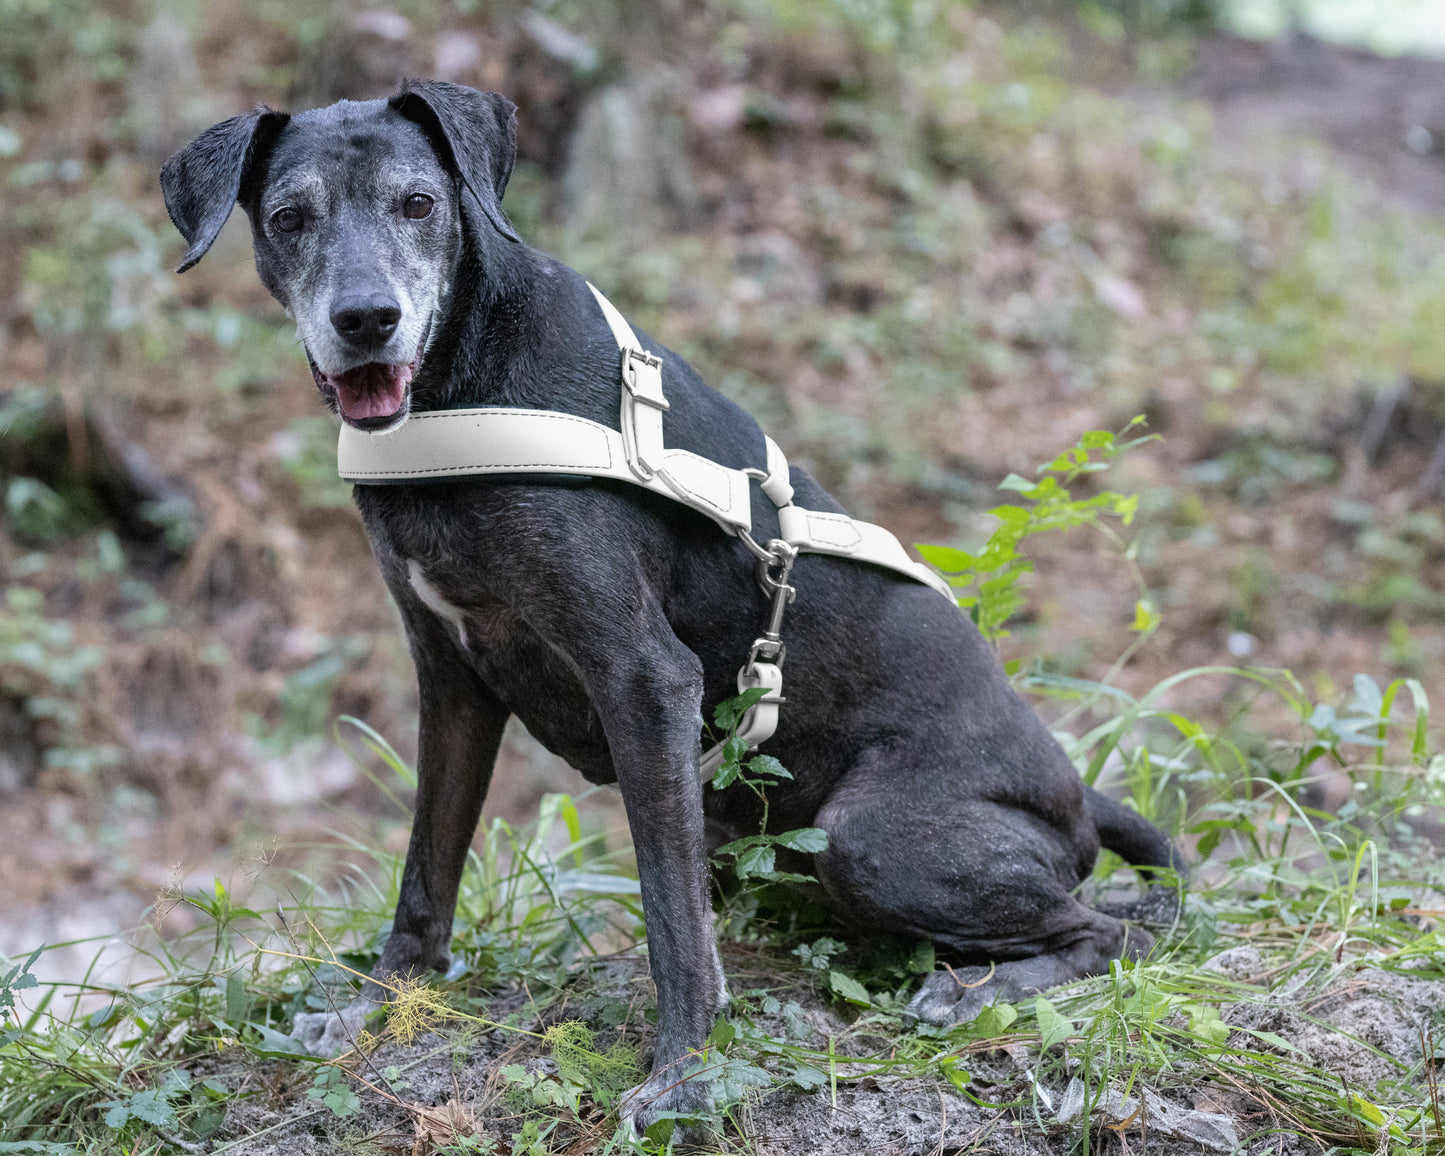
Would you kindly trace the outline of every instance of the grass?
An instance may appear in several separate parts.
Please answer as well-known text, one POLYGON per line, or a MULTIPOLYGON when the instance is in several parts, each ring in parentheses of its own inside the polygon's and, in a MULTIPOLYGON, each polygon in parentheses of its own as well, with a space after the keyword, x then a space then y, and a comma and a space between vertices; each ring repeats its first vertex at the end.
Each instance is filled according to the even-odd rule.
MULTIPOLYGON (((309 1060, 285 1033, 296 1012, 323 1007, 374 964, 396 893, 402 861, 373 848, 351 846, 351 857, 371 859, 372 870, 355 869, 346 883, 328 895, 306 879, 286 880, 284 890, 300 897, 268 914, 239 904, 219 879, 208 893, 164 895, 161 905, 186 904, 203 916, 203 929, 172 942, 141 932, 138 948, 154 966, 156 979, 115 989, 86 981, 41 987, 33 979, 39 951, 0 977, 0 1005, 10 1016, 0 1052, 0 1133, 7 1151, 112 1151, 123 1142, 136 1152, 173 1150, 214 1133, 235 1090, 218 1078, 192 1080, 184 1065, 208 1054, 234 1054, 301 1065, 325 1110, 342 1120, 361 1106, 352 1085, 379 1096, 391 1095, 385 1074, 309 1060), (39 994, 28 1010, 16 1006, 16 996, 29 990, 39 994)), ((581 837, 576 805, 566 796, 550 796, 537 820, 520 833, 497 819, 469 861, 458 906, 458 972, 558 989, 578 953, 596 952, 609 933, 634 936, 640 912, 636 879, 589 855, 596 839, 581 837), (566 833, 561 850, 551 850, 554 826, 566 833)), ((451 1007, 433 989, 416 987, 400 992, 386 1029, 388 1037, 407 1042, 425 1022, 440 1021, 541 1039, 544 1035, 451 1007)), ((379 736, 357 723, 367 748, 396 776, 384 789, 414 787, 414 775, 379 736)))

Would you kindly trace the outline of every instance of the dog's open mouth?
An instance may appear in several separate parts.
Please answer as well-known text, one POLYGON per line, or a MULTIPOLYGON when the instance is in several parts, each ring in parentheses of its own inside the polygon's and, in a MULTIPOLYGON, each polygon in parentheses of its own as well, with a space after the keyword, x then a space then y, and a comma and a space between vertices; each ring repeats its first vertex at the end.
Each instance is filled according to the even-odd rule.
POLYGON ((375 362, 356 367, 336 375, 328 375, 326 381, 334 389, 337 405, 343 417, 354 422, 390 419, 398 415, 407 399, 407 391, 417 366, 414 361, 404 365, 389 365, 375 362))
POLYGON ((383 429, 395 423, 406 411, 411 383, 419 367, 426 341, 425 333, 414 357, 409 363, 394 364, 371 362, 334 374, 324 373, 308 355, 308 361, 318 388, 334 401, 343 419, 360 429, 371 431, 383 429))

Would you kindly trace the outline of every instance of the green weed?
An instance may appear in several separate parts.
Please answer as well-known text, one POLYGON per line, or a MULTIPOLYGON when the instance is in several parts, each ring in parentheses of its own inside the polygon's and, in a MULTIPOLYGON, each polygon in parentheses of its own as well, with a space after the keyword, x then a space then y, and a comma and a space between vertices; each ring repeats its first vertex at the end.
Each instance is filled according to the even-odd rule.
MULTIPOLYGON (((1273 1125, 1351 1147, 1385 1131, 1402 1143, 1437 1144, 1437 1125, 1422 1109, 1407 1069, 1389 1086, 1347 1089, 1282 1037, 1231 1022, 1231 1007, 1262 993, 1198 965, 1232 943, 1250 943, 1268 955, 1274 982, 1322 983, 1340 963, 1445 975, 1437 934, 1410 920, 1407 869, 1434 870, 1396 830, 1411 812, 1439 800, 1445 762, 1431 751, 1423 689, 1405 682, 1380 689, 1362 678, 1340 707, 1310 701, 1287 676, 1237 670, 1225 675, 1287 702, 1299 720, 1300 735, 1286 744, 1257 744, 1247 711, 1215 732, 1158 703, 1172 687, 1135 701, 1109 688, 1030 675, 1023 682, 1073 706, 1097 695, 1111 716, 1076 739, 1071 749, 1085 776, 1127 766, 1135 803, 1196 839, 1203 860, 1183 922, 1164 955, 1020 1004, 991 1006, 973 1023, 946 1029, 917 1027, 903 1016, 913 979, 934 967, 931 950, 865 966, 835 937, 812 938, 768 965, 788 982, 820 989, 853 1015, 823 1039, 796 999, 760 989, 742 993, 697 1062, 727 1113, 771 1086, 835 1097, 859 1080, 884 1076, 931 1079, 1002 1112, 1047 1119, 1073 1081, 1104 1124, 1108 1106, 1191 1082, 1245 1089, 1273 1125), (1036 1057, 1026 1089, 1000 1101, 974 1087, 976 1065, 1004 1045, 1036 1057), (1305 798, 1314 765, 1328 761, 1362 785, 1339 815, 1320 813, 1305 798)), ((389 1096, 406 1105, 405 1073, 321 1064, 299 1056, 283 1030, 294 1009, 331 999, 374 960, 382 918, 394 900, 387 887, 334 906, 320 896, 286 915, 284 934, 218 884, 210 894, 184 897, 213 921, 204 952, 159 948, 160 982, 121 990, 84 989, 104 1006, 65 1014, 51 994, 23 1023, 11 1013, 0 1050, 0 1101, 7 1136, 49 1142, 114 1134, 140 1144, 223 1133, 225 1114, 239 1109, 229 1083, 192 1071, 196 1058, 217 1046, 257 1062, 310 1067, 306 1096, 338 1122, 389 1096)), ((549 834, 578 824, 571 800, 552 798, 537 828, 523 834, 497 824, 469 862, 456 941, 459 978, 526 985, 538 1005, 587 997, 594 940, 635 931, 636 885, 589 859, 586 839, 548 850, 549 834)), ((635 1047, 620 1038, 603 1048, 589 1023, 561 1022, 541 1033, 470 1009, 466 983, 415 999, 402 992, 384 1033, 361 1048, 417 1037, 417 1031, 501 1033, 551 1056, 556 1074, 516 1061, 499 1069, 520 1150, 551 1151, 591 1127, 593 1103, 605 1110, 640 1074, 635 1047)), ((0 1003, 47 989, 31 979, 37 956, 3 974, 0 1003)), ((365 734, 367 745, 406 771, 377 735, 365 734)), ((1179 679, 1219 677, 1220 672, 1193 671, 1179 679)))
MULTIPOLYGON (((1020 550, 1021 542, 1034 535, 1086 526, 1104 535, 1126 561, 1132 562, 1132 549, 1100 517, 1115 516, 1125 527, 1131 523, 1139 505, 1139 496, 1107 491, 1076 499, 1069 488, 1082 478, 1106 470, 1116 456, 1152 439, 1151 435, 1119 440, 1144 422, 1137 416, 1118 435, 1105 431, 1089 431, 1076 444, 1039 469, 1041 480, 1033 482, 1011 473, 998 488, 1019 494, 1021 504, 996 506, 987 512, 1001 523, 977 554, 938 545, 918 545, 919 552, 948 578, 949 584, 960 591, 955 600, 965 609, 986 638, 995 641, 1008 635, 1003 625, 1020 609, 1024 599, 1017 583, 1034 565, 1020 550)), ((1157 627, 1159 619, 1136 568, 1135 577, 1141 589, 1132 629, 1145 637, 1157 627)))
POLYGON ((714 723, 724 732, 723 759, 709 782, 713 790, 723 790, 737 783, 750 791, 760 800, 761 810, 758 834, 745 836, 717 848, 713 855, 731 860, 730 870, 739 882, 774 883, 817 882, 810 875, 776 870, 776 857, 779 849, 808 854, 819 853, 827 848, 827 834, 819 828, 803 828, 780 832, 768 832, 768 786, 793 777, 777 759, 763 753, 749 758, 747 745, 736 733, 747 711, 768 693, 766 688, 755 688, 721 702, 714 710, 714 723))

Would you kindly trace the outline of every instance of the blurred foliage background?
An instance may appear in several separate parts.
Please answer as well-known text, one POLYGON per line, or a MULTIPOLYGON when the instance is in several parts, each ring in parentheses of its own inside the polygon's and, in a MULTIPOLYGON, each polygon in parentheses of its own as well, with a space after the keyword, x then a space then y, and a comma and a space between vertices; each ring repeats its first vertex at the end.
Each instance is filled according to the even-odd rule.
MULTIPOLYGON (((987 537, 996 484, 1012 470, 1028 476, 1086 429, 1119 428, 1140 413, 1163 440, 1127 459, 1109 484, 1141 494, 1134 558, 1164 623, 1116 677, 1136 691, 1185 666, 1240 662, 1290 668, 1323 698, 1360 671, 1445 689, 1445 63, 1424 57, 1385 58, 1311 38, 1310 6, 1159 0, 1001 4, 955 0, 745 0, 348 2, 0 0, 0 879, 0 952, 126 927, 160 888, 272 861, 307 869, 312 848, 359 830, 399 849, 407 826, 335 738, 335 719, 353 714, 410 749, 415 693, 400 630, 333 462, 334 440, 285 317, 256 281, 240 213, 196 271, 172 276, 181 248, 156 188, 159 164, 198 130, 261 101, 291 109, 386 94, 403 75, 437 76, 503 92, 520 105, 520 160, 504 205, 525 238, 581 270, 728 393, 855 510, 914 540, 970 547, 987 537), (1279 35, 1245 41, 1229 31, 1252 22, 1279 35)), ((1066 674, 1100 677, 1124 649, 1136 595, 1130 571, 1073 537, 1044 549, 1003 653, 1066 674)), ((509 737, 488 811, 514 816, 575 776, 519 732, 509 737)), ((1209 718, 1236 709, 1235 686, 1188 708, 1209 718)), ((620 814, 600 805, 587 821, 616 827, 620 814)))

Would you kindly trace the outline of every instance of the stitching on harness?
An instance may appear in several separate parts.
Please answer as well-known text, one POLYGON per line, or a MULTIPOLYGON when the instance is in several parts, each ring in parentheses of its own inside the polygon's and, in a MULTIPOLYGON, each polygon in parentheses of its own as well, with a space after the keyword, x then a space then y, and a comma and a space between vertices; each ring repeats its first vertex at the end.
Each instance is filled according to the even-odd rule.
POLYGON ((574 415, 535 410, 518 409, 499 407, 481 407, 472 410, 426 411, 409 415, 410 421, 421 421, 435 419, 455 419, 459 417, 481 418, 490 415, 498 415, 503 417, 520 416, 577 423, 589 426, 600 426, 600 423, 574 415))
POLYGON ((544 462, 530 462, 526 463, 514 463, 503 466, 494 466, 487 463, 467 463, 428 469, 406 470, 348 470, 343 478, 380 475, 393 476, 445 473, 460 471, 470 471, 492 473, 518 472, 529 469, 564 469, 577 470, 581 476, 593 475, 593 469, 570 466, 566 463, 544 462))
POLYGON ((673 451, 679 454, 688 454, 684 460, 690 465, 707 467, 718 479, 724 491, 728 493, 729 501, 725 504, 689 486, 684 478, 674 471, 668 469, 665 455, 662 469, 667 471, 670 480, 683 490, 720 512, 727 512, 731 507, 731 496, 726 468, 686 451, 673 451))
POLYGON ((530 420, 537 418, 580 424, 590 428, 599 428, 603 431, 602 440, 606 461, 602 467, 577 467, 564 462, 521 462, 497 466, 489 462, 465 463, 425 469, 394 469, 348 470, 343 478, 384 475, 393 477, 448 473, 460 471, 479 471, 496 473, 513 472, 525 469, 567 469, 580 470, 584 475, 597 468, 613 469, 612 442, 606 437, 607 429, 590 420, 567 414, 550 414, 540 411, 521 411, 496 409, 475 411, 444 411, 410 414, 410 422, 432 419, 446 419, 455 420, 458 414, 468 417, 481 417, 488 413, 496 413, 502 416, 525 416, 530 420))
POLYGON ((811 536, 821 543, 841 549, 854 548, 863 541, 863 536, 853 520, 824 512, 809 511, 806 516, 811 536), (826 531, 830 528, 850 537, 828 537, 826 531))

